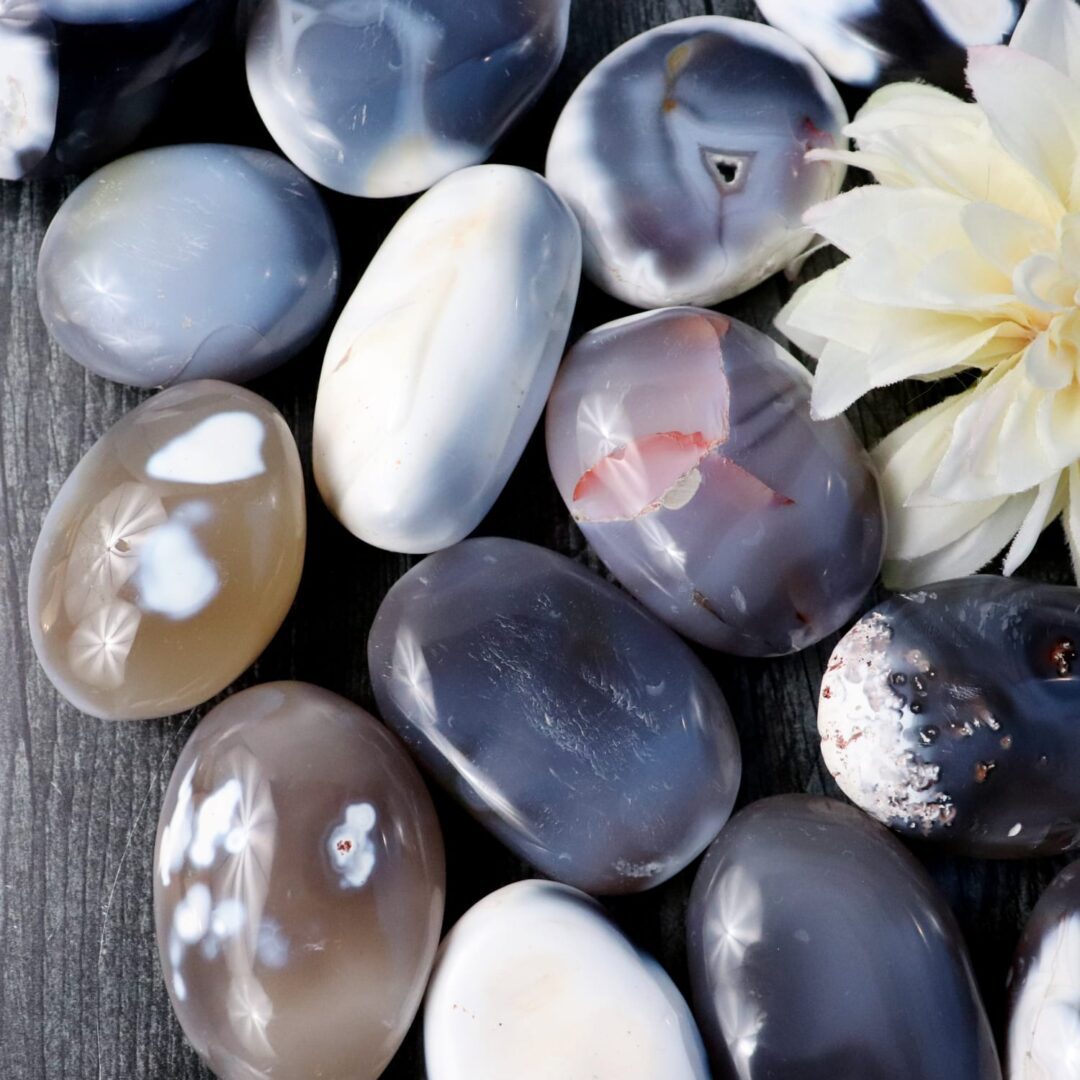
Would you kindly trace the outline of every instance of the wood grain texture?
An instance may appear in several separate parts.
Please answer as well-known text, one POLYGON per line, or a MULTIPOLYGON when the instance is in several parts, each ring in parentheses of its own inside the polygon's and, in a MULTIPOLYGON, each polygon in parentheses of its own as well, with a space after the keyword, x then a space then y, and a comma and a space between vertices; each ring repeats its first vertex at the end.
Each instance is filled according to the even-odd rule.
MULTIPOLYGON (((161 978, 152 933, 151 858, 157 814, 173 763, 193 726, 208 707, 162 722, 108 724, 81 717, 57 695, 35 661, 25 624, 26 577, 33 544, 49 502, 80 457, 123 413, 147 395, 91 377, 50 344, 38 315, 34 286, 36 255, 45 227, 73 182, 0 183, 0 962, 0 1072, 8 1080, 87 1080, 93 1078, 192 1080, 209 1076, 180 1036, 161 978)), ((381 598, 412 560, 366 548, 328 517, 310 482, 311 416, 324 337, 283 370, 253 385, 282 410, 297 436, 307 469, 310 519, 309 556, 297 604, 275 641, 237 686, 278 678, 306 679, 374 707, 364 657, 367 630, 381 598)), ((837 793, 817 754, 814 703, 832 639, 788 660, 745 661, 701 653, 728 695, 741 735, 745 766, 740 803, 782 791, 837 793)), ((995 1030, 1002 1031, 1005 974, 1020 925, 1059 862, 983 863, 920 852, 960 918, 995 1030)), ((752 0, 576 0, 569 51, 559 75, 535 110, 502 145, 496 159, 542 169, 548 137, 561 105, 586 72, 614 46, 636 33, 674 18, 706 13, 756 17, 752 0)), ((271 146, 246 96, 239 55, 227 51, 185 74, 167 113, 145 142, 222 141, 271 146)), ((480 534, 513 536, 552 546, 602 571, 568 518, 548 473, 542 445, 536 437, 480 534)), ((529 872, 440 796, 449 860, 448 925, 484 893, 529 872)), ((682 920, 693 868, 657 891, 608 905, 622 925, 685 985, 682 920)), ((407 200, 376 203, 329 195, 343 250, 346 295, 407 200)), ((870 443, 943 391, 919 386, 871 395, 852 418, 870 443)), ((723 307, 726 312, 766 330, 792 286, 779 277, 723 307)), ((1067 580, 1067 558, 1056 526, 1043 539, 1026 573, 1047 580, 1067 580)), ((629 311, 585 284, 572 335, 629 311)), ((424 1076, 417 1025, 385 1076, 398 1080, 424 1076)), ((827 266, 827 254, 810 263, 807 274, 827 266)))

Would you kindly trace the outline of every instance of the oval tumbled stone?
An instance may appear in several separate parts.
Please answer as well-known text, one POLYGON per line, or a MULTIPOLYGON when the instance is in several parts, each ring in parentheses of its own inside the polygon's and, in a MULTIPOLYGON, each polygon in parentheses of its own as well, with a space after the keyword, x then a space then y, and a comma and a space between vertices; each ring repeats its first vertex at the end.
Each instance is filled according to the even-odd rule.
POLYGON ((924 869, 883 827, 849 805, 819 797, 788 794, 751 804, 732 819, 709 850, 694 881, 687 918, 689 961, 695 1012, 719 1076, 758 1080, 997 1080, 1001 1076, 991 1034, 954 916, 924 869))
POLYGON ((373 259, 335 327, 325 356, 314 419, 314 477, 329 508, 352 533, 379 548, 423 554, 459 541, 480 523, 506 482, 540 416, 566 341, 580 280, 581 238, 574 216, 540 176, 517 166, 488 165, 457 172, 419 199, 399 221, 373 259))
POLYGON ((164 390, 124 416, 83 457, 59 491, 43 523, 30 566, 28 605, 32 641, 46 673, 63 695, 86 714, 109 719, 139 719, 164 716, 193 707, 222 690, 258 656, 279 628, 297 591, 304 557, 306 524, 302 470, 296 446, 284 418, 263 397, 223 382, 198 381, 164 390))
POLYGON ((664 970, 623 936, 594 901, 579 891, 550 882, 530 880, 508 885, 475 904, 456 924, 441 947, 424 1008, 424 1038, 428 1080, 659 1080, 709 1080, 701 1039, 685 1001, 664 970))
POLYGON ((558 489, 585 537, 619 580, 652 611, 687 636, 716 649, 746 655, 774 655, 802 649, 837 629, 856 612, 882 564, 884 525, 879 489, 870 462, 846 419, 813 422, 809 412, 810 378, 803 367, 770 339, 747 325, 703 309, 673 308, 622 319, 588 333, 571 349, 555 382, 547 413, 547 454, 558 489))
POLYGON ((849 798, 874 817, 904 833, 942 843, 965 854, 998 857, 1059 854, 1080 844, 1080 732, 1075 721, 1080 710, 1080 589, 979 574, 891 598, 865 615, 836 646, 823 681, 817 714, 824 763, 849 798))
POLYGON ((496 538, 470 540, 423 560, 393 586, 379 610, 369 638, 368 661, 380 713, 438 780, 505 844, 548 876, 594 893, 633 893, 661 883, 687 865, 711 841, 730 813, 740 778, 740 752, 728 709, 717 683, 684 643, 613 586, 559 554, 524 542, 496 538))
POLYGON ((337 695, 303 683, 281 682, 257 686, 232 696, 205 716, 178 759, 161 811, 155 855, 154 912, 162 970, 177 1017, 198 1053, 222 1080, 287 1077, 333 1080, 376 1080, 395 1053, 419 1005, 438 942, 444 902, 444 860, 441 834, 429 795, 404 749, 371 715, 337 695))
POLYGON ((86 179, 62 205, 43 240, 37 271, 39 307, 50 333, 69 355, 98 375, 135 386, 154 387, 203 377, 244 382, 272 369, 300 351, 323 325, 335 300, 339 274, 337 243, 331 220, 313 184, 289 162, 267 151, 222 145, 182 145, 149 150, 113 162, 86 179))

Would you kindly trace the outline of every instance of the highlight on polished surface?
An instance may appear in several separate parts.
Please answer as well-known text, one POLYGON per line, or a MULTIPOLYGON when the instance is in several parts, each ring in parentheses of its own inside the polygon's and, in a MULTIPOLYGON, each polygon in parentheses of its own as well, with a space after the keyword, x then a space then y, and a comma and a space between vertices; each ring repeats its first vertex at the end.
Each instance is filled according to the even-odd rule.
POLYGON ((306 520, 301 465, 295 442, 282 416, 264 398, 229 384, 207 380, 187 383, 159 393, 124 416, 91 447, 62 486, 44 520, 30 566, 28 608, 31 637, 43 669, 60 692, 81 711, 104 719, 143 719, 169 715, 196 706, 224 688, 255 660, 279 628, 296 594, 304 558, 306 520))
POLYGON ((325 1080, 375 1080, 391 1060, 418 1009, 438 943, 445 894, 443 842, 431 799, 405 750, 370 714, 343 698, 307 683, 279 682, 260 685, 231 696, 202 719, 176 763, 160 814, 154 861, 154 914, 162 971, 176 1015, 197 1052, 222 1080, 270 1080, 274 1077, 319 1077, 325 1080))

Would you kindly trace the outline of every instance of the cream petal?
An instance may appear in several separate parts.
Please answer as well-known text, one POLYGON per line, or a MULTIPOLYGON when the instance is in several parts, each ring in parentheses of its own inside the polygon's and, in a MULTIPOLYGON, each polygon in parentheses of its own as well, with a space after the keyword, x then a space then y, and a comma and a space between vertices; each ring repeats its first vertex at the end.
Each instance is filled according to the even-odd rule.
POLYGON ((775 318, 774 324, 791 342, 811 356, 819 357, 827 342, 834 336, 838 324, 845 316, 836 317, 838 312, 843 312, 850 308, 859 309, 861 305, 851 303, 839 289, 838 268, 825 272, 817 278, 801 286, 775 318))
POLYGON ((1024 361, 1026 375, 1036 386, 1046 390, 1058 390, 1066 388, 1074 377, 1073 366, 1064 351, 1051 347, 1049 334, 1044 333, 1037 336, 1025 352, 1024 361))
POLYGON ((1068 282, 1056 253, 1039 253, 1030 256, 1017 265, 1012 274, 1012 288, 1017 299, 1028 306, 1045 313, 1059 313, 1072 305, 1074 289, 1068 282))
POLYGON ((1042 251, 1053 251, 1057 246, 1055 235, 1045 225, 1000 206, 986 202, 967 203, 962 212, 963 228, 975 249, 985 260, 1011 279, 1015 267, 1030 255, 1042 251))
POLYGON ((839 415, 858 399, 875 386, 870 377, 870 369, 867 354, 849 348, 835 341, 829 341, 818 360, 813 383, 811 402, 811 416, 817 420, 829 419, 839 415))
POLYGON ((1029 0, 1013 34, 1010 47, 1044 59, 1070 78, 1080 81, 1080 7, 1072 0, 1029 0))
POLYGON ((1075 381, 1056 393, 1042 396, 1042 409, 1036 421, 1039 440, 1053 468, 1063 468, 1080 459, 1080 384, 1075 381))
POLYGON ((1071 554, 1074 579, 1080 584, 1080 463, 1073 462, 1067 469, 1068 485, 1068 501, 1063 517, 1063 523, 1071 554))
POLYGON ((1058 225, 1057 232, 1057 247, 1059 251, 1062 265, 1066 273, 1075 280, 1080 280, 1080 214, 1070 214, 1062 218, 1058 225))
POLYGON ((1031 506, 1009 548, 1002 566, 1002 573, 1007 576, 1013 574, 1029 556, 1043 530, 1062 513, 1067 488, 1064 473, 1044 481, 1039 487, 1031 506))

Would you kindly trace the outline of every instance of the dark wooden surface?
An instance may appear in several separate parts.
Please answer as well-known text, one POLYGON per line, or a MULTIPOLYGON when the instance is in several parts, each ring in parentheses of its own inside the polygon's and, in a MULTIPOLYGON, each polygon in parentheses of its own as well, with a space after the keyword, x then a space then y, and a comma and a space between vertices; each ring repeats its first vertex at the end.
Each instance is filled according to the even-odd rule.
MULTIPOLYGON (((145 394, 92 377, 51 345, 37 312, 34 283, 37 252, 45 227, 74 182, 0 183, 0 1074, 7 1080, 207 1077, 171 1014, 154 947, 151 904, 151 856, 158 811, 173 762, 205 709, 160 722, 105 723, 83 717, 58 696, 37 665, 25 625, 26 576, 32 548, 49 502, 84 451, 145 394)), ((326 512, 309 480, 309 558, 296 606, 275 641, 236 687, 281 677, 309 680, 373 707, 364 655, 367 630, 380 600, 411 560, 370 549, 348 535, 326 512)), ((819 760, 814 734, 816 694, 832 638, 796 657, 758 662, 702 654, 727 693, 741 736, 745 766, 740 803, 783 791, 837 792, 819 760)), ((1005 975, 1021 923, 1058 863, 991 863, 953 859, 919 851, 958 915, 996 1032, 1002 1032, 1005 975)), ((541 169, 551 127, 570 90, 603 55, 637 32, 678 17, 707 13, 756 17, 750 0, 576 0, 566 61, 541 103, 502 145, 495 159, 541 169)), ((143 144, 202 140, 271 145, 247 97, 239 54, 227 51, 186 73, 168 110, 143 144)), ((602 570, 568 519, 548 472, 541 442, 536 437, 481 532, 544 543, 602 570)), ((440 797, 449 858, 448 925, 483 894, 529 871, 440 797)), ((643 896, 608 904, 619 922, 685 986, 682 921, 693 866, 668 885, 643 896)), ((343 300, 406 202, 370 202, 329 195, 344 255, 343 300)), ((253 386, 284 411, 309 465, 312 407, 325 336, 283 369, 253 386)), ((852 416, 862 436, 871 443, 941 391, 916 386, 873 395, 852 416)), ((780 277, 723 306, 726 312, 766 330, 791 286, 780 277)), ((1046 534, 1026 571, 1029 576, 1066 581, 1068 562, 1057 526, 1046 534)), ((586 284, 579 303, 573 336, 628 311, 586 284)), ((399 1080, 424 1076, 418 1024, 385 1076, 399 1080)), ((831 258, 823 254, 804 273, 815 273, 831 258)))

